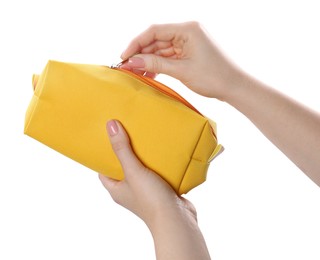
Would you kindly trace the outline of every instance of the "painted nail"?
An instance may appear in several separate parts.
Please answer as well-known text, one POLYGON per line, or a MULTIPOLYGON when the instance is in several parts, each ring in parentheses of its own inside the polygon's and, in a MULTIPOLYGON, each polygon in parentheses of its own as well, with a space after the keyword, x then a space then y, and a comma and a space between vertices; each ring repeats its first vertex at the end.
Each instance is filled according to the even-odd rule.
POLYGON ((38 82, 39 80, 39 78, 40 76, 36 74, 33 74, 32 81, 33 88, 35 91, 38 82))
POLYGON ((131 57, 130 59, 129 57, 128 64, 130 67, 139 68, 144 68, 145 64, 144 60, 142 58, 138 57, 131 57))
POLYGON ((114 136, 118 134, 119 130, 118 126, 115 120, 111 120, 107 122, 107 129, 108 133, 110 136, 114 136))

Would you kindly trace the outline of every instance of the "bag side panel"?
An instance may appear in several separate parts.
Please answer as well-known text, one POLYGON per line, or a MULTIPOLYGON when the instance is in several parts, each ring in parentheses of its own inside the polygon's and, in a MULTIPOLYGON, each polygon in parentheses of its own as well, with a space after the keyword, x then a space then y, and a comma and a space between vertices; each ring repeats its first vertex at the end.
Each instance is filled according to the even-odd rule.
POLYGON ((213 152, 217 146, 217 140, 213 134, 212 129, 208 121, 207 121, 204 126, 193 154, 187 169, 180 185, 179 194, 183 194, 186 193, 206 180, 207 173, 210 163, 209 159, 213 152))

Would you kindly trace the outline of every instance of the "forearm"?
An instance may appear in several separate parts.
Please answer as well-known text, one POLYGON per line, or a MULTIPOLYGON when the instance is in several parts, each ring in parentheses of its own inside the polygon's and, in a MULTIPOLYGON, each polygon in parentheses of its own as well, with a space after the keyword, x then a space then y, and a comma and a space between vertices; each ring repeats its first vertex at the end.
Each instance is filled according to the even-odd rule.
POLYGON ((193 216, 183 213, 175 212, 171 214, 159 214, 153 222, 152 224, 148 225, 153 237, 154 241, 157 260, 167 260, 171 259, 180 260, 197 260, 199 259, 204 260, 211 259, 204 239, 196 221, 193 216))
POLYGON ((271 141, 308 176, 316 183, 320 186, 320 115, 279 92, 271 88, 251 77, 243 73, 238 86, 234 87, 234 91, 224 100, 241 112, 257 126, 267 138, 271 141))

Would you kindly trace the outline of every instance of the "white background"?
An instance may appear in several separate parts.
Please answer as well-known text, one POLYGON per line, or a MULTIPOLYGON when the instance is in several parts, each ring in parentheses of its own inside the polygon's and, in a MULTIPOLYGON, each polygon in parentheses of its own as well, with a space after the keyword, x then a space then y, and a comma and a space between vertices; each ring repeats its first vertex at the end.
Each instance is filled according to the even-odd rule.
MULTIPOLYGON (((132 38, 152 24, 197 20, 201 22, 227 54, 238 64, 251 74, 313 108, 319 111, 320 61, 320 8, 317 2, 309 0, 293 1, 270 0, 266 1, 243 0, 195 1, 66 1, 13 1, 1 1, 0 8, 0 89, 0 151, 0 259, 7 260, 30 259, 35 260, 68 259, 154 259, 153 241, 146 226, 134 215, 114 203, 97 178, 97 174, 52 150, 23 134, 24 114, 32 95, 31 78, 33 73, 41 72, 48 59, 73 62, 110 65, 121 60, 119 56, 132 38)), ((227 148, 224 153, 214 160, 209 170, 207 182, 190 192, 186 197, 193 202, 198 211, 199 222, 213 259, 223 260, 240 259, 297 259, 320 260, 320 189, 301 172, 258 131, 244 116, 228 105, 215 100, 201 97, 184 88, 178 81, 160 75, 159 80, 177 90, 203 113, 217 121, 219 141, 227 148)), ((298 143, 304 144, 302 135, 298 143)))

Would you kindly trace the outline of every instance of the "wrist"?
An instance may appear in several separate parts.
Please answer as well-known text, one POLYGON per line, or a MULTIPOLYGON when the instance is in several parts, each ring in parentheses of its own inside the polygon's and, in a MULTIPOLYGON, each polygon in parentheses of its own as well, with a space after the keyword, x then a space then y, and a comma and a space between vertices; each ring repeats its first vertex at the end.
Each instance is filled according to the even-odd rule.
POLYGON ((252 85, 253 78, 252 78, 247 74, 239 69, 235 69, 230 75, 224 84, 222 84, 222 90, 220 94, 216 98, 233 106, 235 102, 236 103, 243 99, 246 95, 248 90, 248 86, 252 85))
POLYGON ((175 208, 161 210, 148 225, 154 241, 157 259, 174 259, 178 260, 183 259, 183 260, 196 259, 211 259, 204 239, 198 225, 194 212, 183 206, 175 208))
POLYGON ((193 225, 198 226, 197 221, 196 212, 193 206, 186 203, 180 199, 177 199, 177 203, 173 205, 167 205, 156 210, 154 210, 153 214, 149 218, 144 220, 146 224, 151 232, 153 234, 159 231, 158 229, 162 229, 169 228, 172 226, 177 226, 177 223, 183 224, 190 223, 187 225, 193 225))

